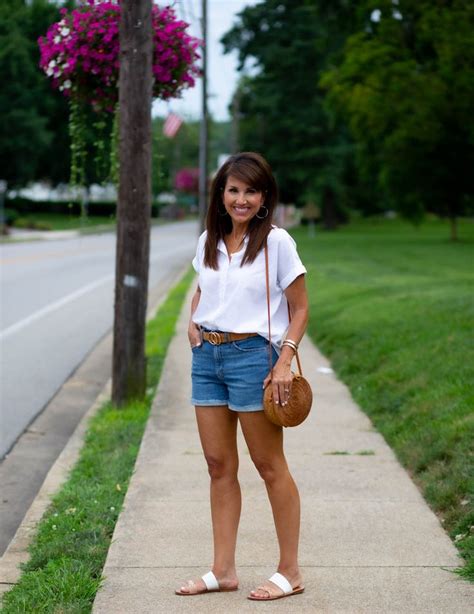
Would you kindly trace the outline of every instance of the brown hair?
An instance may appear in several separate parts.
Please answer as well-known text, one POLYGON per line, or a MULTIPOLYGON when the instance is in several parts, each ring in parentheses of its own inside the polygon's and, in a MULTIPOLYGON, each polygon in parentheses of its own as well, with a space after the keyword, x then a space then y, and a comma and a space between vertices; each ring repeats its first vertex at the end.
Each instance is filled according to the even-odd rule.
POLYGON ((265 194, 263 205, 268 209, 268 214, 263 220, 255 216, 250 220, 248 229, 249 241, 241 265, 252 263, 263 246, 272 226, 273 213, 278 200, 278 188, 270 166, 266 160, 259 154, 254 152, 243 152, 231 156, 220 168, 212 181, 209 206, 206 221, 207 236, 205 247, 204 264, 212 269, 218 270, 217 249, 218 242, 232 231, 232 222, 230 216, 220 214, 223 209, 222 196, 228 177, 232 176, 239 180, 244 182, 256 190, 265 194))

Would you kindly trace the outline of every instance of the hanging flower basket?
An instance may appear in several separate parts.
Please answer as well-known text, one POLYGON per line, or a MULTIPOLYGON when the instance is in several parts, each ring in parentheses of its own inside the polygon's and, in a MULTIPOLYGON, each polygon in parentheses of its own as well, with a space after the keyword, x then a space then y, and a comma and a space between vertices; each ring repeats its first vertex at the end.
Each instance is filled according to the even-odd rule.
MULTIPOLYGON (((79 101, 91 104, 94 110, 113 112, 118 99, 119 61, 119 35, 120 3, 95 0, 88 0, 85 4, 71 11, 64 8, 60 10, 62 20, 52 24, 44 37, 39 37, 40 55, 40 66, 52 81, 53 85, 67 96, 75 98, 79 101)), ((154 98, 167 99, 178 96, 185 88, 194 86, 196 77, 201 73, 196 63, 199 58, 197 51, 202 42, 186 33, 188 24, 177 19, 173 9, 152 4, 154 98)))
MULTIPOLYGON (((84 116, 84 107, 90 106, 100 117, 97 126, 105 124, 100 118, 103 113, 117 113, 118 108, 120 53, 119 41, 120 3, 115 1, 88 0, 74 10, 60 9, 61 21, 51 24, 45 36, 38 39, 40 50, 40 67, 52 81, 52 85, 70 99, 71 173, 71 186, 85 186, 85 165, 87 153, 84 134, 87 121, 84 116)), ((188 24, 177 19, 172 7, 162 7, 152 4, 152 15, 153 57, 152 66, 154 80, 152 94, 153 98, 168 99, 180 96, 183 90, 194 86, 196 78, 201 72, 197 64, 199 57, 197 50, 203 42, 187 33, 188 24)), ((112 138, 110 166, 116 175, 116 152, 117 122, 115 122, 112 138)), ((104 142, 99 135, 96 143, 99 163, 104 166, 100 156, 105 150, 104 142)))

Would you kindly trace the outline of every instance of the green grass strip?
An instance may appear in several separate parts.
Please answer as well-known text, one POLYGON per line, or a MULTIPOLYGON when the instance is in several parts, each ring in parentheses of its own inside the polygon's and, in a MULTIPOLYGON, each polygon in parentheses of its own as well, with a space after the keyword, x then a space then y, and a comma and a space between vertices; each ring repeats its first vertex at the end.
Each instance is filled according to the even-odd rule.
POLYGON ((30 546, 30 560, 22 566, 23 573, 17 585, 4 595, 2 613, 89 613, 100 584, 102 571, 114 529, 127 489, 170 341, 174 335, 176 323, 187 291, 195 274, 191 269, 180 282, 173 288, 154 319, 147 324, 146 336, 147 372, 147 394, 145 400, 132 402, 119 410, 108 401, 91 420, 80 456, 67 481, 53 499, 51 504, 38 526, 37 533, 30 546))
POLYGON ((80 216, 70 214, 70 215, 58 213, 38 212, 32 212, 30 213, 20 214, 13 226, 18 229, 57 230, 70 230, 92 228, 99 226, 110 226, 110 228, 114 228, 116 224, 115 215, 105 216, 87 216, 83 218, 80 216))
MULTIPOLYGON (((308 269, 307 284, 310 302, 309 334, 332 362, 332 366, 350 389, 354 399, 370 417, 375 427, 385 438, 416 483, 467 562, 457 573, 474 580, 474 308, 474 224, 469 220, 460 221, 459 228, 460 242, 450 242, 448 224, 434 219, 417 228, 398 220, 356 221, 332 233, 317 230, 314 237, 304 227, 293 231, 303 261, 308 269)), ((318 392, 315 390, 316 412, 318 392)))

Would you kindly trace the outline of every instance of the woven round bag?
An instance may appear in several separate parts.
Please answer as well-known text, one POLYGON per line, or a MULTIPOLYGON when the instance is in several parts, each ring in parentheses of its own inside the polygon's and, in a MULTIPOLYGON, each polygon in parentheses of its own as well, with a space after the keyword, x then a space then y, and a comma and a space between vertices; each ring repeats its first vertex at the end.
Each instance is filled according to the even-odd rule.
POLYGON ((312 405, 313 396, 311 388, 307 380, 301 374, 294 374, 291 387, 291 391, 287 405, 275 404, 273 401, 273 394, 271 382, 265 389, 263 403, 265 416, 274 424, 285 427, 291 427, 299 425, 305 420, 309 413, 312 405))

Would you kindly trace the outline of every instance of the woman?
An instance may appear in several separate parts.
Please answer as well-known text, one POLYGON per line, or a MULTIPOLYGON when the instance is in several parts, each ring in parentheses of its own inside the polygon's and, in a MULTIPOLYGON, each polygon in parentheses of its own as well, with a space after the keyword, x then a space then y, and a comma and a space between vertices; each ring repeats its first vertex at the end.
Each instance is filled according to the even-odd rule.
POLYGON ((277 202, 277 186, 270 167, 263 157, 248 151, 230 157, 218 172, 212 183, 206 230, 200 237, 193 265, 199 275, 199 284, 192 301, 188 335, 192 350, 192 402, 195 406, 199 435, 211 478, 210 491, 214 546, 214 562, 212 570, 196 581, 190 580, 175 592, 180 595, 196 595, 211 591, 230 591, 238 588, 235 560, 236 539, 241 509, 241 492, 237 476, 238 460, 236 433, 239 421, 253 461, 265 483, 272 508, 280 552, 278 572, 249 594, 250 599, 267 601, 303 592, 304 588, 298 562, 300 507, 298 490, 289 471, 284 454, 282 429, 268 421, 263 412, 263 389, 271 384, 276 402, 286 405, 291 392, 292 377, 290 367, 295 347, 300 341, 307 325, 308 309, 304 278, 306 271, 299 258, 294 241, 287 232, 272 225, 272 215, 277 202), (266 240, 268 244, 271 313, 273 378, 270 382, 270 364, 264 247, 266 240), (288 317, 288 304, 291 311, 291 324, 288 317))

